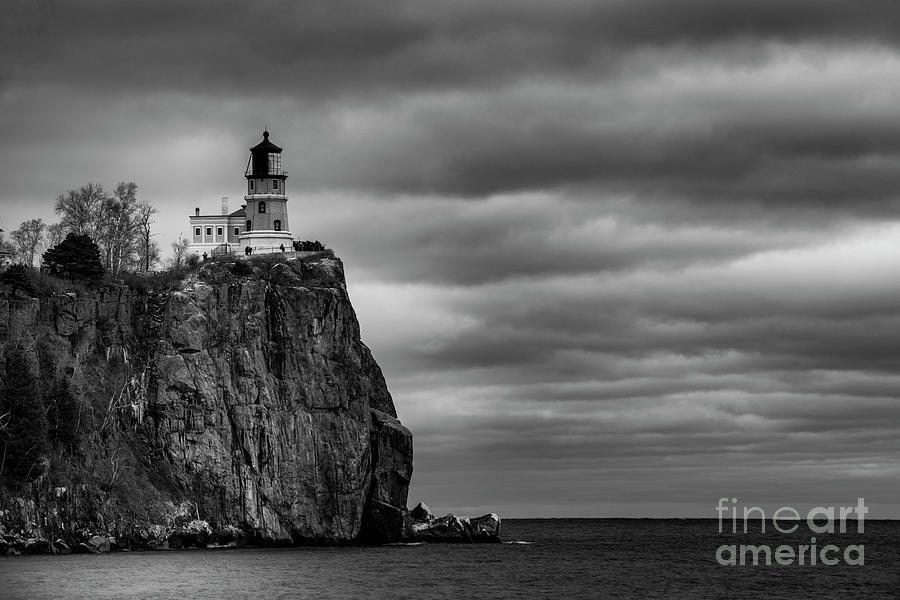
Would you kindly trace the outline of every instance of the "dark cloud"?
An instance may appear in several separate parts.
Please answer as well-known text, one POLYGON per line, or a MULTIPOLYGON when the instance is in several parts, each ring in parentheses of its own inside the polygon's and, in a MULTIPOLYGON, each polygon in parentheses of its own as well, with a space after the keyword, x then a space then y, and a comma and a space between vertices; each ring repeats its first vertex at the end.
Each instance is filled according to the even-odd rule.
MULTIPOLYGON (((898 60, 892 50, 898 8, 889 2, 743 2, 699 0, 673 6, 666 2, 502 2, 437 4, 417 2, 183 3, 55 2, 15 2, 4 33, 7 94, 38 87, 42 104, 73 122, 58 129, 76 135, 79 116, 103 103, 107 119, 145 104, 143 120, 181 136, 185 127, 219 128, 225 122, 281 121, 282 144, 305 150, 294 180, 301 190, 347 189, 379 194, 432 194, 479 198, 487 194, 576 189, 586 198, 625 193, 662 204, 678 201, 715 211, 761 206, 761 212, 792 207, 879 218, 897 213, 896 193, 900 179, 893 163, 900 150, 900 129, 891 93, 898 60), (192 109, 171 110, 181 94, 202 98, 214 115, 186 116, 192 109), (252 111, 235 114, 221 105, 238 99, 252 111), (289 113, 298 113, 303 124, 291 125, 289 113)), ((20 142, 35 130, 10 123, 9 139, 20 142)))
POLYGON ((744 41, 797 43, 806 41, 895 43, 899 8, 887 0, 854 3, 838 0, 745 1, 699 0, 672 5, 661 0, 565 1, 549 4, 532 0, 441 3, 392 0, 377 3, 343 0, 292 2, 149 2, 124 4, 110 0, 69 3, 53 0, 15 1, 7 12, 6 45, 16 62, 12 70, 16 78, 58 77, 75 84, 85 81, 143 87, 233 88, 240 81, 252 95, 254 86, 325 93, 363 88, 484 86, 498 80, 564 72, 589 73, 599 64, 616 63, 635 48, 726 45, 744 41))

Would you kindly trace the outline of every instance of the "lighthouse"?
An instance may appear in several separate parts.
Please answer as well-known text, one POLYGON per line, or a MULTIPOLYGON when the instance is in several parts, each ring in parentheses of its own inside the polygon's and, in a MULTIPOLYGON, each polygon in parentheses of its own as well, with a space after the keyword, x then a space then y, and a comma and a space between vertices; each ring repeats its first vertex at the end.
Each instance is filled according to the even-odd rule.
POLYGON ((238 240, 242 247, 250 247, 257 253, 279 251, 282 245, 290 250, 293 240, 288 221, 286 186, 287 172, 282 167, 282 149, 270 140, 268 131, 263 131, 263 140, 250 149, 250 155, 245 173, 247 184, 247 193, 244 197, 245 201, 245 223, 238 240))
POLYGON ((225 254, 242 253, 249 246, 255 255, 292 249, 293 238, 288 223, 286 185, 287 171, 283 170, 281 156, 282 148, 270 141, 268 131, 264 131, 262 141, 250 149, 250 156, 245 173, 247 187, 244 207, 229 213, 227 197, 223 197, 221 214, 202 214, 199 207, 195 208, 195 214, 189 217, 192 232, 190 250, 197 255, 205 254, 213 256, 225 254))

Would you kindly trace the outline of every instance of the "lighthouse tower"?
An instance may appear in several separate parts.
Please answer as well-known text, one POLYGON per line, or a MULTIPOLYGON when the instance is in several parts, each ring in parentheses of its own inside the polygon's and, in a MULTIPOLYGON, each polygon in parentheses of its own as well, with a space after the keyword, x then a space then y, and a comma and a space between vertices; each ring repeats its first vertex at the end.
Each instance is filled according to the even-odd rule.
POLYGON ((269 131, 264 131, 262 141, 250 149, 250 157, 246 171, 247 187, 245 214, 246 223, 238 238, 242 248, 249 246, 257 253, 280 252, 280 246, 284 245, 287 250, 291 250, 293 237, 289 229, 287 207, 286 183, 287 173, 282 167, 281 157, 282 149, 269 140, 269 131))

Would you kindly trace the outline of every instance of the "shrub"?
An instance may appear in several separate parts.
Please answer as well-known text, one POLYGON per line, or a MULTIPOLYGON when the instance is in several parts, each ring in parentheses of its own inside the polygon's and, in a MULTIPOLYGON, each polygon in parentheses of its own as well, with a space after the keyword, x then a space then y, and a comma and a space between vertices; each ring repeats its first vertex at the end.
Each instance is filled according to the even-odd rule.
POLYGON ((237 261, 232 265, 231 269, 231 273, 236 276, 247 276, 253 274, 253 268, 245 261, 237 261))
POLYGON ((119 279, 123 281, 131 290, 139 292, 146 292, 150 287, 150 276, 139 273, 129 272, 123 272, 119 274, 119 279))
POLYGON ((0 282, 12 286, 13 294, 17 289, 21 289, 30 295, 36 295, 37 291, 32 281, 29 273, 25 266, 17 264, 9 267, 0 277, 0 282))
POLYGON ((48 274, 33 268, 27 268, 31 282, 38 294, 44 296, 75 291, 85 291, 86 287, 85 282, 54 277, 48 274))

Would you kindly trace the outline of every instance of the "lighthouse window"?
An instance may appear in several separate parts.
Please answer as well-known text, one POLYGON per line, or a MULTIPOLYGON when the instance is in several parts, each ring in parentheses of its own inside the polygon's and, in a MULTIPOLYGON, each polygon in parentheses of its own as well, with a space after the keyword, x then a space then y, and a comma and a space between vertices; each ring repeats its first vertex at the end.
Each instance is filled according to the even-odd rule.
POLYGON ((246 231, 251 231, 252 227, 251 228, 252 222, 249 220, 247 220, 246 223, 246 231))
POLYGON ((250 187, 251 191, 254 190, 254 183, 251 179, 250 183, 250 187))
POLYGON ((263 200, 258 203, 258 213, 265 213, 266 211, 266 204, 263 200))
POLYGON ((273 189, 278 189, 278 180, 273 180, 273 189))
POLYGON ((279 220, 275 220, 274 223, 274 230, 277 231, 281 231, 281 221, 279 220))
POLYGON ((279 174, 281 171, 281 155, 276 153, 268 153, 268 172, 274 174, 279 174))

